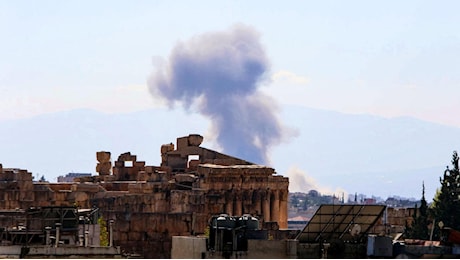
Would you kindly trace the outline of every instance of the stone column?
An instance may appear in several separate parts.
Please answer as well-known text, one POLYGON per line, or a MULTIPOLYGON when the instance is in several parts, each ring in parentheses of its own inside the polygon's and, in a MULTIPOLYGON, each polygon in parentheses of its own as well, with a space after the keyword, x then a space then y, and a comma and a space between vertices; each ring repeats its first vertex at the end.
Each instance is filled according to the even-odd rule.
POLYGON ((288 217, 288 193, 284 191, 281 191, 280 194, 280 199, 279 222, 278 222, 280 230, 281 229, 287 229, 288 227, 287 219, 288 217))
POLYGON ((277 224, 280 225, 279 221, 280 213, 279 215, 280 207, 279 190, 273 190, 271 194, 271 221, 275 221, 279 223, 277 224))
POLYGON ((234 209, 234 216, 241 216, 242 214, 242 195, 239 190, 235 196, 234 209))
POLYGON ((264 220, 264 222, 269 222, 270 220, 270 191, 268 190, 263 194, 262 199, 262 208, 264 220))
POLYGON ((232 192, 227 192, 225 198, 226 202, 225 213, 232 217, 233 214, 233 201, 234 199, 231 193, 232 192))
POLYGON ((111 159, 111 153, 109 152, 101 151, 96 153, 96 157, 98 162, 96 166, 96 172, 98 172, 100 176, 105 175, 110 175, 111 170, 112 166, 111 159))
POLYGON ((253 208, 256 215, 262 215, 261 198, 260 190, 254 190, 252 196, 252 198, 253 208))

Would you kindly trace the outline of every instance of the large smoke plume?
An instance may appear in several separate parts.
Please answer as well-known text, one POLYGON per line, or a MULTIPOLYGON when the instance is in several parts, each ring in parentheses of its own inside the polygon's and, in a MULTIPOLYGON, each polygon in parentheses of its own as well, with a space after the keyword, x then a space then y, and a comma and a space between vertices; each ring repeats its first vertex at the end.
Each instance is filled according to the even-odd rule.
POLYGON ((268 150, 270 146, 279 143, 282 137, 282 127, 276 116, 274 101, 257 90, 263 82, 268 79, 269 61, 259 40, 259 34, 252 28, 238 24, 227 31, 210 33, 194 37, 188 41, 178 43, 172 51, 168 59, 159 66, 149 80, 149 87, 152 94, 166 98, 171 105, 178 102, 188 109, 192 107, 197 108, 198 112, 210 119, 217 141, 225 153, 242 158, 255 163, 268 163, 268 150))

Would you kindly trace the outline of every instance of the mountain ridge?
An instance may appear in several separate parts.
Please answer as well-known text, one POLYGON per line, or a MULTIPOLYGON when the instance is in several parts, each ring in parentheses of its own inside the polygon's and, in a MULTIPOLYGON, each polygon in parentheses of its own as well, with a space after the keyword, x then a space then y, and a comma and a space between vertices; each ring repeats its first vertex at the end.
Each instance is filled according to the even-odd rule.
POLYGON ((304 162, 302 169, 313 179, 322 181, 324 186, 340 187, 342 183, 347 181, 346 176, 367 177, 373 172, 386 173, 387 177, 376 181, 380 185, 369 183, 365 185, 346 185, 345 189, 349 192, 360 192, 359 188, 369 191, 389 190, 385 193, 377 192, 373 194, 381 196, 389 196, 401 191, 406 196, 421 197, 421 186, 424 178, 427 189, 427 199, 431 199, 439 185, 439 178, 450 161, 453 151, 460 147, 460 128, 447 126, 410 117, 387 118, 368 114, 346 114, 339 112, 289 106, 282 111, 282 118, 287 122, 292 122, 300 130, 299 136, 288 144, 281 144, 273 154, 274 164, 278 166, 278 170, 286 171, 289 166, 282 162, 277 160, 283 151, 303 151, 303 153, 291 153, 291 159, 295 162, 304 162), (402 184, 405 188, 401 189, 394 185, 383 183, 392 181, 396 184, 399 177, 405 182, 410 181, 402 174, 424 168, 420 173, 420 180, 414 176, 409 180, 415 183, 408 189, 406 183, 402 184), (429 170, 439 167, 439 171, 431 173, 436 178, 430 178, 429 170))
MULTIPOLYGON (((290 176, 290 169, 295 166, 304 173, 307 182, 315 182, 309 186, 322 190, 334 191, 340 188, 350 193, 362 193, 367 195, 388 196, 400 194, 407 197, 421 197, 421 187, 424 180, 427 192, 427 200, 432 199, 446 165, 450 165, 451 153, 460 146, 460 128, 433 123, 410 117, 387 118, 365 114, 352 114, 295 106, 283 106, 279 116, 289 128, 296 130, 298 134, 287 141, 271 148, 271 165, 279 174, 291 177, 291 188, 295 187, 295 176, 290 176)), ((0 130, 0 162, 5 167, 28 169, 34 176, 43 175, 51 181, 70 172, 95 172, 96 159, 95 152, 103 150, 112 152, 112 161, 121 153, 130 151, 148 164, 157 166, 160 162, 160 146, 165 143, 174 142, 177 138, 194 132, 205 136, 203 146, 213 149, 218 146, 212 139, 206 137, 209 131, 209 121, 204 117, 177 109, 157 108, 119 114, 105 113, 90 109, 76 109, 26 118, 2 120, 0 130)))

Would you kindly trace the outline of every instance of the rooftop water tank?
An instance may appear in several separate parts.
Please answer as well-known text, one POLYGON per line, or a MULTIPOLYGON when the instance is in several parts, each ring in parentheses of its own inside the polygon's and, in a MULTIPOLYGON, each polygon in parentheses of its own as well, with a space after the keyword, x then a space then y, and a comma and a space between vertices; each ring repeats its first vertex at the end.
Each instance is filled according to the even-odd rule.
POLYGON ((246 229, 251 230, 258 230, 259 228, 259 221, 257 218, 253 217, 249 214, 244 214, 243 216, 239 217, 237 223, 238 227, 246 227, 246 229))
POLYGON ((232 229, 236 227, 236 221, 234 217, 229 216, 226 214, 222 214, 213 220, 213 227, 220 229, 232 229))

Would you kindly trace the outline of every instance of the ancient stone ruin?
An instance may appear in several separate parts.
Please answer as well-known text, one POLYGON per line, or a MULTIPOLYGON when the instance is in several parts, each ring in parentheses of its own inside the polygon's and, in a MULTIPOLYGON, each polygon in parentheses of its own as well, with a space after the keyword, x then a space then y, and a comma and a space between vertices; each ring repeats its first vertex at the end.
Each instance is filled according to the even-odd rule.
POLYGON ((204 234, 207 228, 209 219, 214 215, 224 213, 237 216, 248 214, 259 218, 262 226, 271 226, 287 229, 288 185, 288 178, 277 175, 273 168, 254 164, 250 162, 201 147, 203 137, 198 134, 177 138, 176 145, 169 143, 161 146, 161 166, 148 166, 142 161, 137 161, 137 157, 128 152, 120 155, 112 165, 111 152, 100 151, 96 153, 98 176, 83 177, 72 183, 59 183, 33 182, 31 173, 25 170, 0 167, 0 209, 27 209, 31 207, 64 206, 72 206, 76 205, 80 208, 98 207, 105 220, 113 220, 113 245, 120 246, 123 252, 137 254, 147 258, 170 258, 171 236, 204 234))

